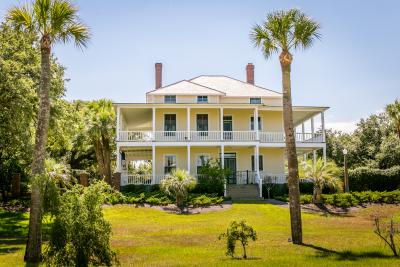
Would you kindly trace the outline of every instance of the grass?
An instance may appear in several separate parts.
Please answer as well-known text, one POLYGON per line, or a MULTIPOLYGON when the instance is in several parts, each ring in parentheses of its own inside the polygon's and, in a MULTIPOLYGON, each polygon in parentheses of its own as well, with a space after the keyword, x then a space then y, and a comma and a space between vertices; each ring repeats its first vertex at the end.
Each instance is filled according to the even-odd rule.
MULTIPOLYGON (((371 215, 378 212, 388 215, 396 213, 400 215, 400 207, 391 205, 373 206, 344 217, 309 214, 303 213, 304 240, 305 245, 299 246, 293 245, 287 240, 290 235, 289 213, 287 208, 256 202, 235 203, 229 210, 192 215, 177 215, 150 208, 136 208, 125 205, 109 206, 104 209, 106 217, 112 224, 113 233, 112 246, 117 252, 122 266, 277 266, 399 266, 400 260, 392 257, 389 250, 373 233, 373 223, 371 215), (225 243, 217 239, 218 235, 225 230, 231 220, 244 219, 258 232, 258 241, 250 243, 248 251, 249 260, 232 259, 225 256, 225 243)), ((27 214, 20 213, 12 214, 0 210, 0 266, 23 266, 22 258, 25 241, 27 221, 27 214)), ((237 253, 239 257, 241 252, 239 246, 237 253)))

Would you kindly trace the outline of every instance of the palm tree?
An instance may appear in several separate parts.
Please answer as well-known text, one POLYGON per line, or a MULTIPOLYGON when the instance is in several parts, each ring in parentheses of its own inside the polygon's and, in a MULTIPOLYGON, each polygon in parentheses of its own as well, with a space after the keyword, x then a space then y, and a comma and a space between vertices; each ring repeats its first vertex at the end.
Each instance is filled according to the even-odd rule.
POLYGON ((301 167, 299 173, 300 178, 304 180, 310 180, 314 183, 313 198, 313 202, 317 204, 321 203, 321 199, 322 191, 325 186, 335 189, 342 192, 343 186, 342 180, 339 177, 340 170, 339 169, 334 162, 328 161, 330 162, 325 163, 323 159, 319 158, 314 165, 313 160, 304 161, 301 163, 301 167))
POLYGON ((255 25, 252 30, 250 36, 255 46, 261 48, 265 57, 268 59, 275 53, 280 53, 279 57, 282 73, 283 99, 283 115, 287 158, 289 175, 288 179, 290 210, 292 238, 294 244, 302 244, 302 228, 300 204, 300 198, 297 156, 295 142, 292 107, 290 74, 293 57, 291 51, 298 49, 306 49, 312 46, 315 38, 319 39, 320 35, 319 31, 320 27, 318 23, 308 17, 303 13, 296 9, 292 9, 287 11, 279 11, 268 14, 266 20, 260 25, 255 25))
POLYGON ((177 207, 178 207, 182 213, 186 207, 186 203, 189 190, 193 189, 196 185, 196 181, 194 177, 190 175, 187 171, 180 169, 176 169, 163 180, 161 184, 161 189, 166 193, 174 197, 175 198, 177 207))
POLYGON ((395 100, 395 102, 386 106, 386 111, 391 119, 395 127, 395 129, 399 138, 400 138, 400 102, 399 100, 395 100))
MULTIPOLYGON (((39 93, 39 107, 37 123, 35 145, 33 154, 32 171, 32 176, 44 173, 44 162, 46 154, 46 149, 50 112, 50 101, 49 94, 51 83, 51 50, 53 45, 58 42, 65 43, 73 40, 76 46, 81 47, 85 47, 89 37, 88 28, 80 22, 77 13, 77 8, 71 4, 68 0, 36 0, 30 4, 26 4, 19 7, 14 7, 9 10, 7 16, 7 21, 14 27, 18 29, 31 32, 35 34, 41 51, 41 73, 39 93)), ((41 206, 41 194, 38 185, 33 184, 32 189, 28 239, 24 259, 29 262, 39 262, 41 257, 41 245, 42 241, 41 226, 42 215, 41 206)))
POLYGON ((111 101, 106 99, 102 99, 97 101, 93 101, 88 104, 86 118, 87 132, 92 141, 94 148, 96 157, 98 164, 98 171, 102 179, 111 185, 111 145, 115 132, 115 113, 111 101))

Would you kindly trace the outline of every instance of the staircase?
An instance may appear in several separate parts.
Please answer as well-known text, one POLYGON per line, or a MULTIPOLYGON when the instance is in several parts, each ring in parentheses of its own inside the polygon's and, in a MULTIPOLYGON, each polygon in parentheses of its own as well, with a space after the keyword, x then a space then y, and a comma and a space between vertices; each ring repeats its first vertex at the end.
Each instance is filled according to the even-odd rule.
POLYGON ((249 200, 256 199, 260 199, 259 194, 259 186, 256 184, 241 184, 237 185, 233 184, 227 184, 227 196, 237 200, 243 199, 249 200))

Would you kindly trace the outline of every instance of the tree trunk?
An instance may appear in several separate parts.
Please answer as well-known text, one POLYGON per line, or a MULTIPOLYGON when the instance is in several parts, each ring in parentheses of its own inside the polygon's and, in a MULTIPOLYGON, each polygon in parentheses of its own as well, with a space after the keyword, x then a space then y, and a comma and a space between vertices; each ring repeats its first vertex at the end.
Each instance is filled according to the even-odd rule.
POLYGON ((105 179, 104 174, 104 164, 103 151, 103 147, 101 142, 98 138, 97 140, 94 140, 94 148, 97 161, 98 165, 98 170, 99 174, 102 179, 105 179))
POLYGON ((282 74, 283 96, 283 113, 286 148, 286 151, 288 163, 288 170, 289 174, 288 181, 289 192, 290 214, 291 224, 292 242, 295 244, 302 244, 302 225, 301 216, 300 197, 297 154, 296 149, 294 130, 292 109, 291 88, 290 72, 291 70, 292 55, 287 51, 283 51, 279 57, 281 65, 282 74))
MULTIPOLYGON (((51 82, 50 56, 51 48, 51 42, 49 36, 43 36, 41 40, 41 76, 39 92, 39 107, 34 152, 33 150, 32 176, 44 174, 44 163, 46 155, 46 149, 48 134, 50 111, 50 101, 49 94, 51 82)), ((24 259, 26 262, 39 262, 41 259, 41 254, 42 234, 41 230, 42 222, 42 211, 41 194, 39 186, 36 182, 32 184, 31 202, 28 237, 24 259)))
POLYGON ((313 202, 314 204, 318 204, 322 203, 322 197, 321 199, 322 192, 322 188, 316 185, 315 185, 313 189, 313 202))
POLYGON ((111 185, 112 185, 111 170, 111 152, 110 148, 109 139, 104 135, 102 135, 103 152, 104 166, 104 174, 106 178, 106 181, 111 185))

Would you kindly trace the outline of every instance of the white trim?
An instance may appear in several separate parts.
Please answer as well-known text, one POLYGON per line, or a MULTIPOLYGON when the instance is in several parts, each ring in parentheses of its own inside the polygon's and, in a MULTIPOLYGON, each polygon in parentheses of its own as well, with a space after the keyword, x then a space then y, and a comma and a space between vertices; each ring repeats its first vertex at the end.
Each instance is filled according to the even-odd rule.
MULTIPOLYGON (((259 170, 261 171, 264 171, 265 162, 264 159, 264 154, 263 154, 259 152, 259 154, 258 155, 262 157, 262 160, 263 170, 259 170)), ((252 167, 251 164, 251 157, 250 160, 250 169, 252 167)), ((252 157, 253 155, 255 157, 254 151, 253 154, 249 155, 252 157)), ((253 171, 252 169, 251 171, 253 171)))
MULTIPOLYGON (((260 128, 259 132, 263 132, 263 127, 264 129, 263 125, 264 125, 263 121, 263 117, 259 112, 258 117, 260 118, 260 122, 261 130, 260 128)), ((249 118, 249 131, 256 131, 254 130, 255 129, 251 130, 251 118, 255 116, 254 115, 250 115, 249 118)))

